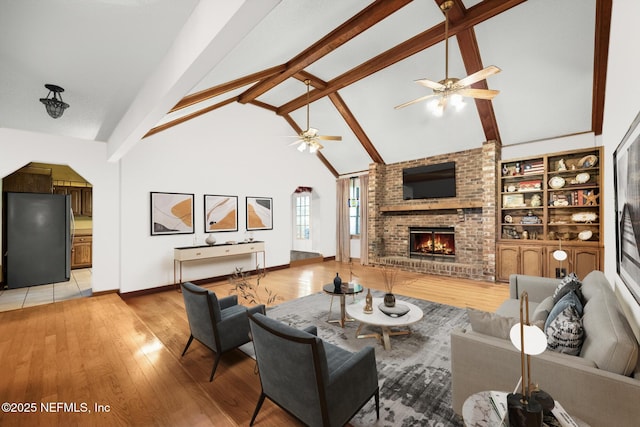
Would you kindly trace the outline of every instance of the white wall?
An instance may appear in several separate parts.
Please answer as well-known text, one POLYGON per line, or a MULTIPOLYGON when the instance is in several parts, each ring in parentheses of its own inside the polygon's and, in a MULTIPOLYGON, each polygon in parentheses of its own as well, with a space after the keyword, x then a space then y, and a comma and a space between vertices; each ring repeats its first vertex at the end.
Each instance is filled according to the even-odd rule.
POLYGON ((36 133, 0 128, 0 177, 4 177, 30 162, 39 162, 59 164, 67 164, 93 184, 93 260, 92 279, 94 292, 119 289, 119 250, 120 246, 119 213, 119 165, 106 162, 106 144, 102 143, 36 133))
MULTIPOLYGON (((194 245, 194 235, 150 236, 150 191, 189 193, 195 194, 195 236, 197 244, 204 244, 203 194, 237 195, 239 207, 238 232, 214 233, 218 242, 244 239, 245 226, 245 196, 273 197, 274 230, 254 231, 254 239, 266 241, 266 267, 289 264, 292 238, 291 195, 298 185, 312 187, 314 195, 314 218, 321 218, 321 224, 314 224, 314 249, 326 256, 335 256, 335 179, 316 156, 299 152, 288 144, 295 133, 285 121, 266 110, 254 106, 235 103, 152 136, 139 143, 121 161, 122 203, 122 293, 173 283, 173 248, 194 245)), ((202 261, 185 264, 182 280, 189 280, 230 274, 236 266, 252 268, 255 261, 247 256, 213 262, 202 261)))
POLYGON ((640 110, 640 81, 634 75, 640 67, 640 57, 636 54, 640 49, 640 28, 637 21, 640 16, 640 3, 636 0, 615 0, 613 7, 606 90, 604 124, 602 137, 608 162, 605 171, 605 211, 607 218, 605 225, 605 274, 615 286, 619 296, 622 300, 626 310, 635 320, 634 328, 637 336, 640 336, 640 308, 619 277, 616 272, 615 231, 615 214, 613 176, 613 153, 627 131, 630 125, 640 110))

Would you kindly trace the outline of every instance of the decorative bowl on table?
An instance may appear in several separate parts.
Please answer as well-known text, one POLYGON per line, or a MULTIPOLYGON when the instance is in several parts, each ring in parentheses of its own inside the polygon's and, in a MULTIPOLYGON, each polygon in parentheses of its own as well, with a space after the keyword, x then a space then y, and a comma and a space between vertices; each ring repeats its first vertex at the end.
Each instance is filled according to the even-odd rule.
POLYGON ((384 303, 380 303, 378 307, 380 311, 388 316, 393 317, 399 317, 403 316, 409 312, 410 310, 408 306, 400 303, 396 303, 394 307, 387 307, 384 303))

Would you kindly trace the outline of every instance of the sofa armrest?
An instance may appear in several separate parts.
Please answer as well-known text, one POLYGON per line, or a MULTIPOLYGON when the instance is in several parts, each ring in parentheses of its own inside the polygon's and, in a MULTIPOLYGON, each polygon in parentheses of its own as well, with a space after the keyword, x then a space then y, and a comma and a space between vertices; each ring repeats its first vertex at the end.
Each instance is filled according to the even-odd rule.
POLYGON ((509 279, 510 293, 510 299, 519 299, 523 291, 527 292, 530 301, 536 302, 540 302, 547 297, 552 295, 560 282, 559 279, 544 277, 515 274, 511 274, 509 279))
MULTIPOLYGON (((616 425, 614 426, 637 426, 637 403, 640 399, 640 380, 608 372, 590 366, 590 362, 574 356, 561 355, 547 351, 540 355, 531 357, 531 366, 532 380, 562 404, 567 411, 593 426, 616 425)), ((520 353, 506 340, 490 337, 470 331, 452 331, 451 336, 452 403, 455 412, 461 415, 463 402, 472 394, 486 390, 494 390, 512 392, 520 376, 520 353)))

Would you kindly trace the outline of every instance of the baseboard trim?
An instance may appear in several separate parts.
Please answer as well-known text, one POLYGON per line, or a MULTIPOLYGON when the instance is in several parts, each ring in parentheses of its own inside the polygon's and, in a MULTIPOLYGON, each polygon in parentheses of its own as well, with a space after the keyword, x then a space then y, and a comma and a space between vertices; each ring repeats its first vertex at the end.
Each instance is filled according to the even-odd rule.
MULTIPOLYGON (((120 297, 124 300, 135 297, 173 290, 179 290, 179 284, 169 284, 166 285, 145 289, 127 292, 123 292, 117 291, 120 297)), ((230 274, 201 279, 190 280, 191 283, 201 286, 219 282, 227 281, 231 274, 230 274)), ((285 265, 274 266, 265 268, 266 272, 290 268, 289 264, 283 264, 285 265)), ((255 274, 255 270, 247 272, 251 275, 255 274)), ((109 292, 117 292, 115 291, 106 291, 109 292)))

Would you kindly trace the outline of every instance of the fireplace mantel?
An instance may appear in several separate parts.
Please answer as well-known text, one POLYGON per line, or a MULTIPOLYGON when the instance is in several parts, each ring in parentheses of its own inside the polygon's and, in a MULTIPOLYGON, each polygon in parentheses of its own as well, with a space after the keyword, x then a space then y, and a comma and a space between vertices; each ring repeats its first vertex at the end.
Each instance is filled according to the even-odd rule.
POLYGON ((442 210, 472 209, 477 208, 482 208, 482 201, 459 201, 455 200, 446 202, 428 203, 399 204, 380 206, 380 212, 396 212, 419 211, 442 210))

